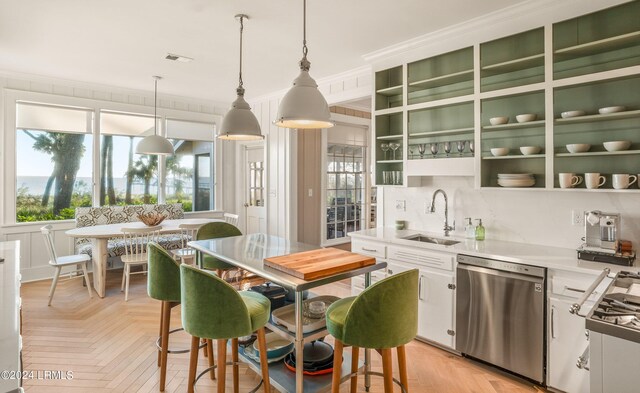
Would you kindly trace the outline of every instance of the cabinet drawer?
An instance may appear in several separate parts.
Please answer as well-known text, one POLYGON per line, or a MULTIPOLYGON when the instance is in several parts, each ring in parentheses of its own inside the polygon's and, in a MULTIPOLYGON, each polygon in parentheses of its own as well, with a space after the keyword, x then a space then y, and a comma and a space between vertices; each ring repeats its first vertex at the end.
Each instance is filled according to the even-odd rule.
MULTIPOLYGON (((592 275, 559 271, 549 271, 549 289, 552 294, 575 299, 579 299, 593 282, 597 279, 597 275, 592 275)), ((590 296, 588 300, 596 301, 606 288, 610 282, 611 279, 606 278, 603 281, 590 296)))
MULTIPOLYGON (((352 295, 356 295, 365 289, 365 281, 364 276, 360 275, 361 276, 352 277, 351 279, 352 295)), ((382 271, 375 271, 371 273, 371 285, 387 277, 387 274, 382 271)))
POLYGON ((387 248, 385 244, 382 244, 371 241, 359 240, 354 239, 352 242, 352 252, 361 254, 377 258, 386 258, 387 248))
POLYGON ((452 271, 455 254, 444 253, 435 251, 390 246, 388 249, 388 259, 406 263, 415 264, 422 266, 435 268, 452 271))

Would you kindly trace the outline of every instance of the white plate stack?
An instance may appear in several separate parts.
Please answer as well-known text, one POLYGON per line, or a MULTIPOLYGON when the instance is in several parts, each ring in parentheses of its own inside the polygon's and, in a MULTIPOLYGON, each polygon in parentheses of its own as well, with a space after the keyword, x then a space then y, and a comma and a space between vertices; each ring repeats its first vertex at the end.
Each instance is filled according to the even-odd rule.
POLYGON ((523 174, 498 174, 498 184, 503 187, 530 187, 535 184, 535 180, 534 175, 529 173, 523 174))

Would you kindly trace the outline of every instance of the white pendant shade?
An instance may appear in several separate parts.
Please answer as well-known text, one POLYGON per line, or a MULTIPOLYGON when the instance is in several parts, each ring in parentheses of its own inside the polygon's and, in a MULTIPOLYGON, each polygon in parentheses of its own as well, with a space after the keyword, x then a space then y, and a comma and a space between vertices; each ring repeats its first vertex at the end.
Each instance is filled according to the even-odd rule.
POLYGON ((308 71, 302 70, 293 83, 293 86, 286 94, 280 103, 275 123, 279 127, 303 129, 316 129, 333 127, 334 125, 330 118, 330 113, 328 105, 324 97, 318 89, 315 80, 310 76, 308 71))
POLYGON ((136 154, 163 155, 174 155, 174 147, 172 143, 164 137, 155 134, 148 136, 144 137, 138 144, 136 148, 136 154))
POLYGON ((174 147, 172 143, 167 139, 157 134, 158 130, 157 103, 157 86, 158 80, 163 79, 159 76, 154 76, 155 81, 154 84, 154 134, 145 137, 140 141, 136 147, 136 154, 159 155, 171 155, 175 154, 174 147))
POLYGON ((233 102, 232 106, 223 119, 218 136, 219 139, 230 140, 256 140, 265 138, 261 133, 260 126, 257 119, 251 110, 249 105, 245 100, 242 95, 238 95, 237 99, 233 102))

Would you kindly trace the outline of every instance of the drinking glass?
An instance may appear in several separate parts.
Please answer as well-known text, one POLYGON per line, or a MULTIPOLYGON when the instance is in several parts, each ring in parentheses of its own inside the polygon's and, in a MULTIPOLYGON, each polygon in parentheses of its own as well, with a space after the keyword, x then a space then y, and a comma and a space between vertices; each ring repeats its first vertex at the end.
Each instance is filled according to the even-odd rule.
POLYGON ((382 174, 383 179, 382 180, 382 184, 389 184, 390 172, 391 171, 383 171, 382 174))
POLYGON ((468 143, 470 152, 473 153, 474 153, 474 142, 473 140, 469 140, 468 143))
POLYGON ((430 150, 434 158, 435 158, 438 152, 438 143, 430 143, 430 150))
POLYGON ((461 141, 457 141, 456 144, 457 151, 458 151, 460 156, 462 156, 465 148, 466 143, 467 142, 463 140, 461 141))
POLYGON ((380 146, 381 150, 383 151, 385 156, 385 160, 387 160, 387 152, 389 151, 390 147, 391 146, 387 143, 381 143, 380 146))
POLYGON ((449 157, 449 153, 451 152, 452 148, 451 142, 447 141, 448 142, 444 142, 443 147, 447 157, 449 157))
POLYGON ((426 144, 423 143, 418 145, 418 152, 420 156, 421 160, 422 159, 424 158, 424 154, 426 151, 426 144))
POLYGON ((389 147, 392 149, 393 153, 393 160, 396 160, 396 152, 400 146, 400 144, 398 143, 389 143, 389 147))
POLYGON ((409 159, 413 158, 414 153, 414 149, 415 145, 410 145, 409 148, 409 157, 408 157, 409 159))

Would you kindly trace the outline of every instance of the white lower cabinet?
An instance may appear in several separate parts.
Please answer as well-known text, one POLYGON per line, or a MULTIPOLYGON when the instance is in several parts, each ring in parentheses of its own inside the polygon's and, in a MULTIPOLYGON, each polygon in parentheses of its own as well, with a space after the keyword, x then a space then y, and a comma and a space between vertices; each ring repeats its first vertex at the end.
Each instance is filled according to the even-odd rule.
POLYGON ((454 348, 454 289, 455 279, 452 272, 438 272, 426 270, 420 270, 419 287, 418 336, 450 348, 454 348))
MULTIPOLYGON (((454 322, 455 288, 455 279, 453 271, 424 267, 423 264, 393 260, 388 261, 387 274, 391 275, 411 269, 419 268, 418 337, 428 340, 444 347, 454 348, 454 336, 455 326, 454 322)), ((406 260, 413 261, 411 255, 419 253, 421 257, 427 257, 432 260, 440 260, 444 269, 452 269, 455 254, 451 254, 409 249, 402 249, 397 255, 407 256, 406 260)), ((390 246, 390 258, 394 252, 390 246)))
MULTIPOLYGON (((569 308, 576 300, 553 298, 549 300, 549 311, 548 368, 547 374, 548 386, 569 393, 589 393, 589 371, 577 368, 576 363, 588 345, 587 338, 585 334, 585 318, 570 313, 569 308)), ((590 307, 587 303, 584 307, 590 307)))

